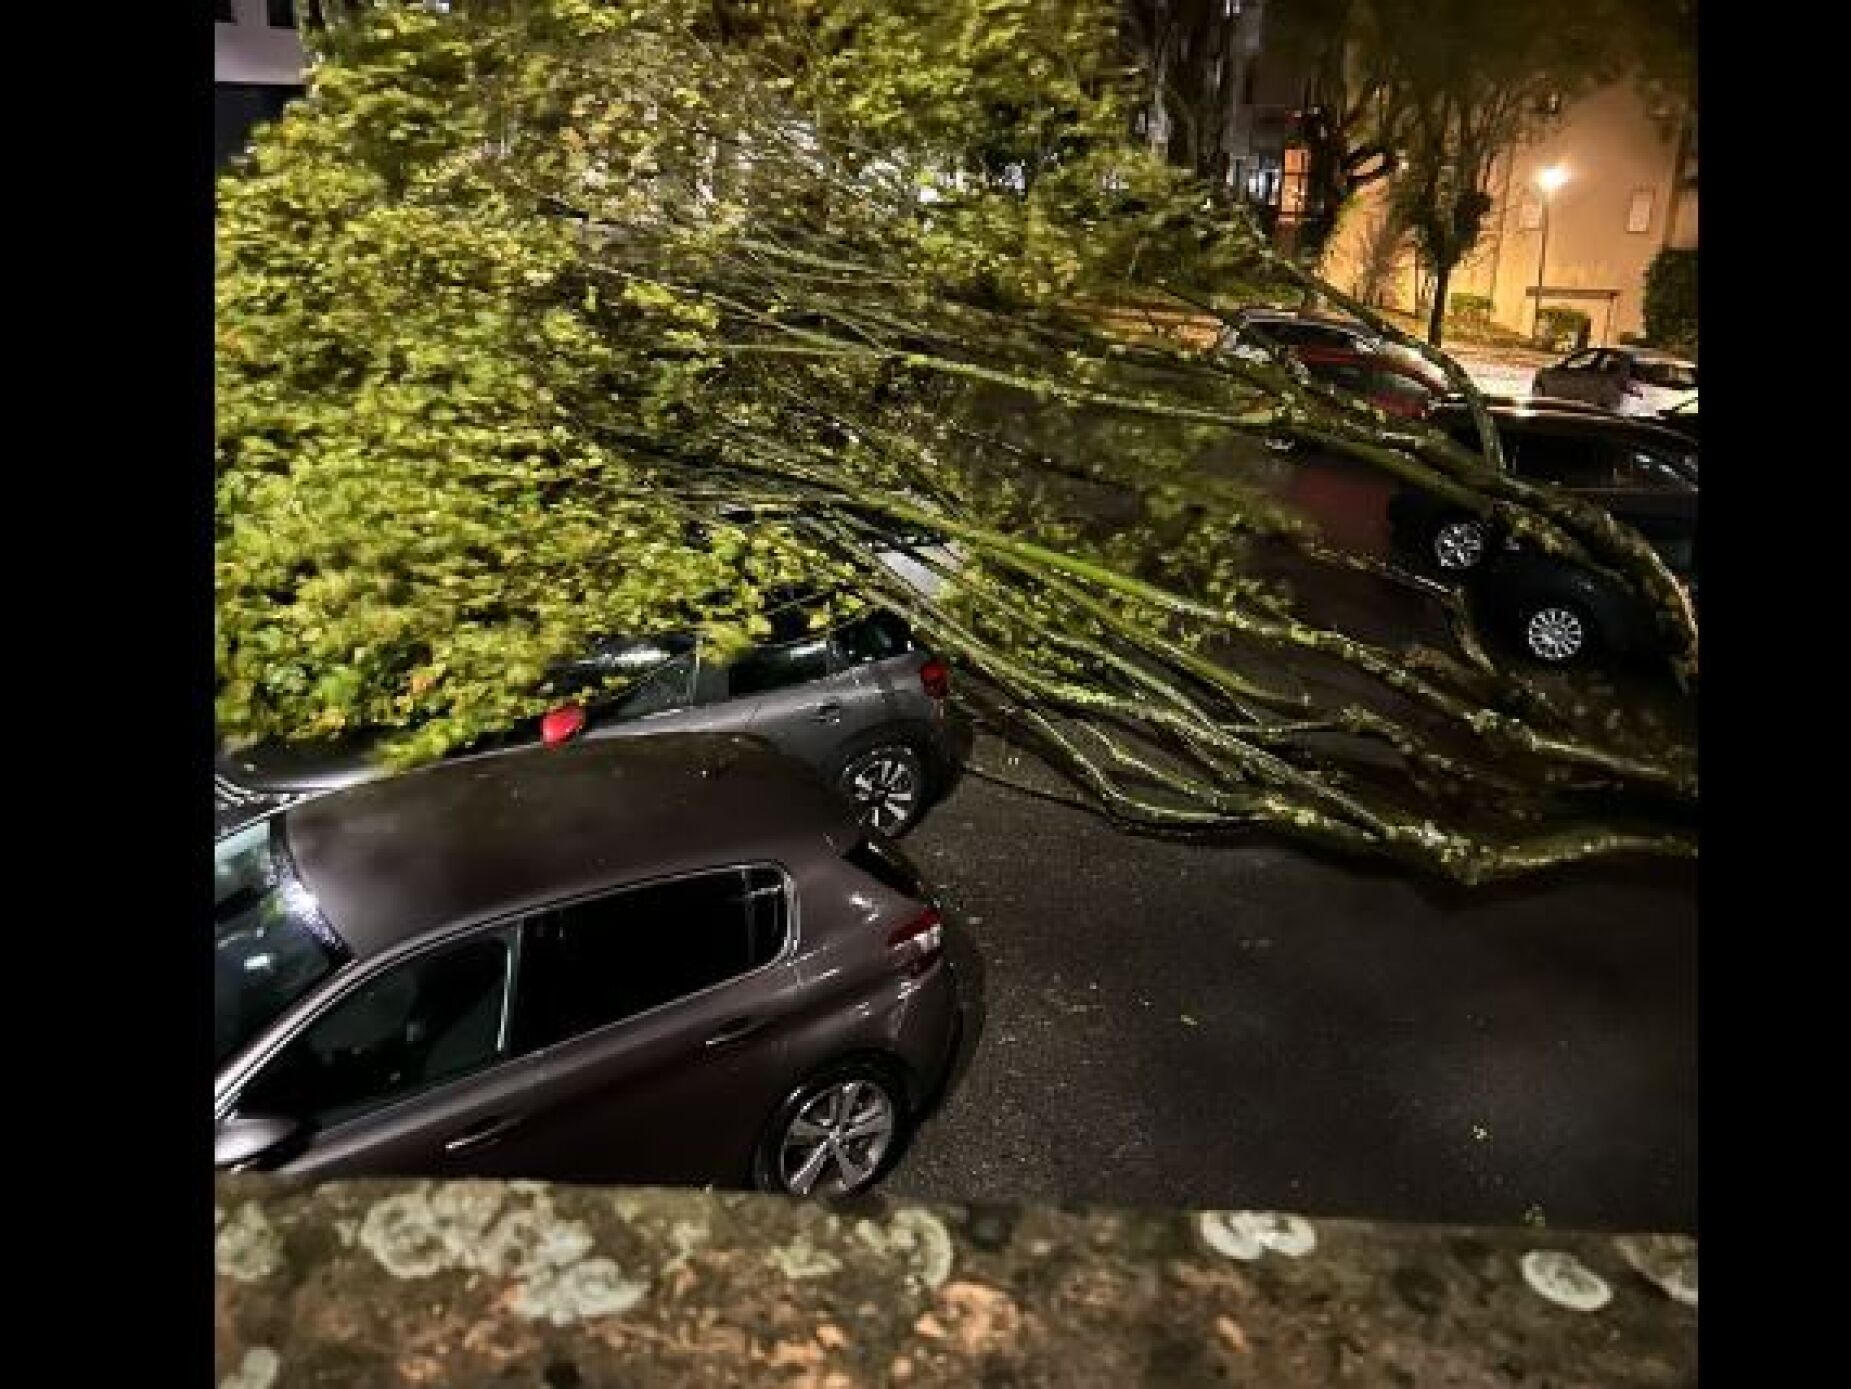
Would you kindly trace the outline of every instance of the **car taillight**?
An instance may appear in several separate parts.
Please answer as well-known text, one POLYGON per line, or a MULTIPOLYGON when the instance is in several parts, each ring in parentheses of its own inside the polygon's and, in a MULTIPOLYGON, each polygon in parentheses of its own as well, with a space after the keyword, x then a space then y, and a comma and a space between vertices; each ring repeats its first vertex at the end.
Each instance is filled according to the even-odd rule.
POLYGON ((543 745, 554 746, 564 743, 578 734, 585 727, 586 717, 584 707, 576 705, 566 705, 551 710, 541 719, 541 732, 543 745))
POLYGON ((893 954, 915 972, 940 954, 943 948, 943 928, 941 914, 935 908, 926 908, 921 914, 896 928, 888 935, 887 943, 893 954))
POLYGON ((935 657, 926 661, 919 670, 919 677, 923 688, 930 697, 943 700, 949 696, 951 688, 951 674, 949 665, 941 659, 935 657))

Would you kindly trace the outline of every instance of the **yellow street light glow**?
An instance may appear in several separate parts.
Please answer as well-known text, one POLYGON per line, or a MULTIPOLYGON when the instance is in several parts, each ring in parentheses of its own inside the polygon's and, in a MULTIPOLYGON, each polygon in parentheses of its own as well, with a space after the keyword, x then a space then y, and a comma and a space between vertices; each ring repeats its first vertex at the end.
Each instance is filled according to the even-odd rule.
POLYGON ((1559 165, 1550 165, 1538 171, 1534 180, 1545 196, 1551 195, 1569 180, 1570 176, 1567 170, 1559 165))

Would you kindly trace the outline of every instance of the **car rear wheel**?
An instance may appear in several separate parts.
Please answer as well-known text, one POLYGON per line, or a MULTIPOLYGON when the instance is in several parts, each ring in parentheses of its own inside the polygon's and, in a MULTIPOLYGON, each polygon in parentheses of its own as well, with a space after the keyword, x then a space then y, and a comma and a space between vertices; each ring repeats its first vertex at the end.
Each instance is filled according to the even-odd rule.
POLYGON ((762 1190, 795 1196, 846 1197, 868 1190, 885 1172, 899 1152, 908 1120, 902 1087, 884 1068, 859 1060, 834 1067, 803 1083, 779 1108, 769 1124, 755 1162, 754 1181, 762 1190))
POLYGON ((904 742, 885 742, 851 755, 840 772, 837 783, 842 793, 855 805, 864 823, 888 835, 899 836, 911 828, 922 814, 927 801, 928 781, 925 761, 916 750, 904 742))
POLYGON ((1519 615, 1519 634, 1525 652, 1532 658, 1544 664, 1556 667, 1568 667, 1585 661, 1596 646, 1597 635, 1588 612, 1575 604, 1554 600, 1547 600, 1526 605, 1519 615))
POLYGON ((1440 569, 1450 572, 1464 572, 1477 567, 1484 559, 1487 546, 1487 531, 1484 522, 1470 517, 1456 517, 1440 523, 1434 530, 1430 539, 1430 555, 1440 569))

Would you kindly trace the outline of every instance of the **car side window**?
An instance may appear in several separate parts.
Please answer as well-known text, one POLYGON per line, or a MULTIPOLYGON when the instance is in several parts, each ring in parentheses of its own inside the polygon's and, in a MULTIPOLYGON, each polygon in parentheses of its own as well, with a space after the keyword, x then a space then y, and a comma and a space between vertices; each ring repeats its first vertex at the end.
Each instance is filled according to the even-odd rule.
POLYGON ((1644 489, 1684 491, 1693 490, 1694 485, 1686 473, 1670 460, 1649 450, 1622 446, 1617 450, 1616 475, 1619 485, 1644 489))
POLYGON ((853 665, 866 664, 902 654, 911 649, 910 635, 903 620, 890 613, 876 612, 846 625, 835 636, 845 664, 853 665))
POLYGON ((735 697, 776 690, 824 678, 830 673, 829 644, 826 635, 819 634, 804 640, 756 648, 744 654, 728 668, 728 696, 735 697))
POLYGON ((626 1019, 746 973, 776 959, 784 947, 788 925, 782 875, 768 867, 746 867, 635 888, 539 913, 525 923, 513 1026, 514 1046, 522 1052, 542 1048, 626 1019))
POLYGON ((238 1110, 251 1114, 275 1114, 325 1127, 489 1066, 501 1057, 510 954, 508 937, 498 933, 429 952, 394 967, 350 993, 314 1021, 263 1068, 240 1095, 238 1110))
POLYGON ((1568 433, 1526 432, 1515 442, 1513 468, 1520 476, 1555 485, 1571 487, 1611 487, 1615 480, 1614 468, 1607 450, 1599 441, 1568 433))
POLYGON ((1672 362, 1654 360, 1635 362, 1633 377, 1646 385, 1674 390, 1697 390, 1697 373, 1695 368, 1672 362))

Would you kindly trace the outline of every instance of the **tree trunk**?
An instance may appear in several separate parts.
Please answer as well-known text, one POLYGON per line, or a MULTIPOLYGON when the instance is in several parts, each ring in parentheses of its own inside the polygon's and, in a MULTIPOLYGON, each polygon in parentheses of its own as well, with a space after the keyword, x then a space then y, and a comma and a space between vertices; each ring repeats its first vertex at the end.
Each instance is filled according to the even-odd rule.
POLYGON ((1444 318, 1452 264, 1446 261, 1436 261, 1433 270, 1433 287, 1427 334, 1428 342, 1438 349, 1442 344, 1444 318))

